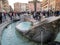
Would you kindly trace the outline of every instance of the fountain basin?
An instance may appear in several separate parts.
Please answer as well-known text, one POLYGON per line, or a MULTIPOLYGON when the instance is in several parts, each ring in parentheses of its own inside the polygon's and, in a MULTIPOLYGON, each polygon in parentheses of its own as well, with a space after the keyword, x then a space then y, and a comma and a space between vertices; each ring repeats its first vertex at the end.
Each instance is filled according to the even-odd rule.
POLYGON ((21 22, 20 24, 16 26, 16 30, 17 29, 22 32, 26 32, 29 31, 30 27, 31 29, 31 24, 33 23, 30 22, 21 22))
MULTIPOLYGON (((43 21, 43 22, 40 22, 38 24, 35 24, 35 25, 31 26, 31 24, 28 25, 28 27, 27 27, 27 23, 26 26, 23 26, 23 25, 25 25, 25 24, 23 24, 23 22, 22 22, 22 25, 20 25, 21 23, 18 26, 16 26, 16 29, 18 29, 18 31, 23 32, 22 34, 23 34, 25 37, 29 38, 31 40, 35 41, 35 42, 40 42, 43 41, 45 43, 45 42, 50 42, 50 41, 53 41, 56 38, 56 35, 58 32, 57 32, 58 30, 55 30, 55 27, 57 29, 57 26, 58 24, 56 25, 56 22, 58 22, 58 19, 60 19, 60 17, 49 17, 49 18, 46 18, 46 20, 43 21), (41 38, 41 35, 43 36, 43 38, 41 38), (20 27, 23 26, 23 28, 20 27), (43 34, 40 33, 42 32, 43 34), (28 28, 26 29, 26 28, 28 28), (41 39, 43 39, 41 40, 41 39), (53 18, 54 18, 54 19, 53 18), (53 19, 53 20, 52 19, 53 19), (30 26, 30 27, 29 27, 30 26), (19 28, 18 27, 19 27, 19 28), (54 30, 55 30, 55 31, 54 30), (56 33, 55 32, 56 32, 56 33)), ((30 21, 29 23, 31 23, 30 21)), ((26 23, 26 22, 25 23, 26 23)), ((34 24, 34 23, 33 23, 34 24)))
POLYGON ((42 36, 41 32, 43 32, 43 37, 42 41, 45 42, 50 41, 51 38, 52 40, 53 32, 49 31, 50 29, 51 31, 50 26, 49 29, 45 29, 47 27, 49 27, 47 26, 44 28, 43 27, 45 26, 40 26, 42 25, 35 27, 35 25, 32 26, 31 24, 33 23, 29 22, 20 22, 22 23, 18 23, 20 24, 16 26, 17 31, 20 31, 20 33, 29 39, 34 41, 37 42, 41 42, 41 34, 42 36), (33 29, 33 27, 34 27, 34 28, 33 29))

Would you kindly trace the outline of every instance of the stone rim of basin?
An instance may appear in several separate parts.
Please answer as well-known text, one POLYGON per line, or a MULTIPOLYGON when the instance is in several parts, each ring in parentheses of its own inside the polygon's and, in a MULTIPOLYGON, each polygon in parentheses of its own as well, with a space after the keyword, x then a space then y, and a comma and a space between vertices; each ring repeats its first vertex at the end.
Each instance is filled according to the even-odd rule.
POLYGON ((30 30, 32 26, 32 22, 25 21, 27 22, 22 22, 17 25, 16 28, 17 29, 22 32, 25 32, 30 30), (20 29, 20 27, 21 27, 21 28, 20 29))

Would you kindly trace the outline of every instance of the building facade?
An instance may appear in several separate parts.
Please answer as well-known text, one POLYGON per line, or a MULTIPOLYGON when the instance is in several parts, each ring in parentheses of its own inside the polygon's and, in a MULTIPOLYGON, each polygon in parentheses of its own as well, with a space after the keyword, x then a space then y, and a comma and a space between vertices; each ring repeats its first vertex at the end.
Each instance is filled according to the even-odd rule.
POLYGON ((34 6, 33 1, 29 1, 28 4, 28 10, 30 11, 34 11, 34 6))
POLYGON ((8 1, 4 1, 6 2, 3 2, 3 8, 5 11, 6 12, 10 12, 10 9, 8 1))
POLYGON ((21 3, 21 12, 27 11, 27 3, 21 3))
POLYGON ((17 2, 15 3, 14 4, 14 12, 20 12, 21 10, 21 3, 17 2))
POLYGON ((18 2, 14 3, 14 11, 17 12, 22 12, 27 11, 27 3, 21 3, 18 2))
POLYGON ((51 10, 56 11, 60 11, 60 7, 59 9, 60 5, 60 0, 43 0, 42 5, 42 10, 51 10))
POLYGON ((55 5, 56 9, 54 10, 59 11, 60 11, 60 0, 56 0, 56 7, 55 5))
POLYGON ((0 0, 0 12, 9 12, 10 11, 9 6, 8 0, 0 0))
POLYGON ((2 10, 2 0, 0 0, 0 13, 2 10))
POLYGON ((49 9, 49 5, 48 1, 50 0, 43 0, 42 3, 42 10, 48 10, 49 9))
MULTIPOLYGON (((28 10, 30 11, 34 11, 34 2, 33 1, 29 1, 28 4, 28 10)), ((41 2, 39 1, 37 1, 36 6, 36 11, 40 11, 41 9, 41 2)))

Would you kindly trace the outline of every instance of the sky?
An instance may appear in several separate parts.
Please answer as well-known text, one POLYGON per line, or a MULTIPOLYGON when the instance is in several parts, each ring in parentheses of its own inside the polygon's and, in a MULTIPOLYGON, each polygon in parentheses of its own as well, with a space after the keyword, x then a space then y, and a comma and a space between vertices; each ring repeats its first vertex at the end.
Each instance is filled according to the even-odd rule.
MULTIPOLYGON (((11 5, 14 10, 14 3, 16 2, 27 3, 29 3, 27 2, 32 0, 8 0, 9 4, 10 5, 11 5)), ((43 0, 39 0, 41 1, 43 0)))

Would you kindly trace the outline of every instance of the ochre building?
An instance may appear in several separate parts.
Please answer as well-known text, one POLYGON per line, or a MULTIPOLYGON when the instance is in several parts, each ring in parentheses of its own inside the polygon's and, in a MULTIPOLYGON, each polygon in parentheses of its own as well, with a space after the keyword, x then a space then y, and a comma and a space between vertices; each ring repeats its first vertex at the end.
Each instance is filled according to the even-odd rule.
POLYGON ((42 3, 42 10, 49 10, 50 9, 56 11, 60 11, 60 0, 43 0, 42 3))

